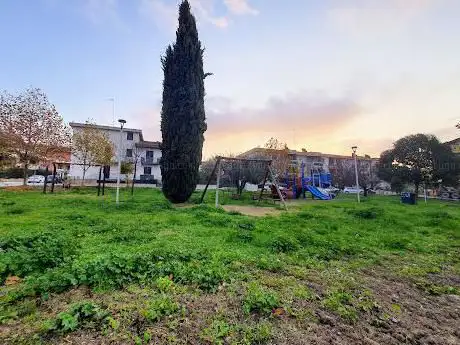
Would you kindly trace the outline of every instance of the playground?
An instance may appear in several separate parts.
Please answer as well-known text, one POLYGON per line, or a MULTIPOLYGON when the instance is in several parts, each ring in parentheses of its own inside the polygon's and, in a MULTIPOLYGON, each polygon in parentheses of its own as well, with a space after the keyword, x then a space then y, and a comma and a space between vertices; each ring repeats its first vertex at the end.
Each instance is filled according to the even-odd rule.
POLYGON ((252 198, 260 206, 262 201, 279 201, 286 211, 288 207, 287 201, 303 198, 307 198, 307 193, 311 195, 311 198, 324 201, 331 200, 335 198, 339 190, 332 186, 332 174, 323 172, 321 168, 313 166, 307 176, 306 171, 306 166, 304 162, 297 164, 290 164, 284 175, 284 179, 280 179, 280 173, 275 171, 272 166, 272 159, 255 158, 227 157, 217 156, 214 167, 201 194, 200 203, 204 202, 208 188, 214 178, 216 179, 216 186, 214 191, 215 197, 215 206, 218 207, 222 192, 225 198, 226 192, 235 200, 243 200, 243 192, 249 179, 262 182, 257 185, 258 191, 253 191, 252 198), (221 179, 226 176, 230 187, 221 188, 221 179), (251 165, 257 165, 259 168, 258 173, 251 169, 251 165), (229 161, 231 165, 224 165, 229 161))
POLYGON ((45 194, 41 190, 21 191, 0 190, 0 265, 2 281, 0 304, 0 342, 6 344, 183 344, 187 343, 204 344, 340 344, 344 343, 383 344, 417 343, 422 344, 458 344, 458 311, 460 280, 458 248, 460 212, 456 204, 434 200, 416 205, 403 205, 397 197, 372 196, 358 205, 353 197, 339 194, 334 200, 289 199, 287 212, 279 202, 252 200, 252 192, 244 192, 241 200, 221 192, 222 207, 215 208, 215 193, 208 193, 200 205, 201 192, 194 193, 191 203, 181 207, 172 206, 156 189, 138 189, 132 198, 129 188, 121 188, 120 206, 115 206, 115 192, 112 187, 98 197, 96 188, 74 188, 45 194), (244 215, 249 208, 265 214, 244 215))

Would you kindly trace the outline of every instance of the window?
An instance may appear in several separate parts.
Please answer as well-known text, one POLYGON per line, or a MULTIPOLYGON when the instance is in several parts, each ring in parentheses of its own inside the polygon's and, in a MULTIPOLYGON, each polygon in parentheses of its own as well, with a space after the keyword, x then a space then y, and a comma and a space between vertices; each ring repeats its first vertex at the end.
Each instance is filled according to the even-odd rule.
POLYGON ((127 158, 131 158, 133 155, 133 150, 131 149, 127 149, 126 152, 126 156, 127 158))
POLYGON ((133 132, 127 132, 127 140, 133 140, 133 132))
POLYGON ((152 151, 146 151, 146 158, 150 159, 148 158, 152 159, 154 155, 153 156, 154 152, 152 151))
POLYGON ((152 168, 150 167, 144 167, 144 175, 151 175, 151 172, 152 168))

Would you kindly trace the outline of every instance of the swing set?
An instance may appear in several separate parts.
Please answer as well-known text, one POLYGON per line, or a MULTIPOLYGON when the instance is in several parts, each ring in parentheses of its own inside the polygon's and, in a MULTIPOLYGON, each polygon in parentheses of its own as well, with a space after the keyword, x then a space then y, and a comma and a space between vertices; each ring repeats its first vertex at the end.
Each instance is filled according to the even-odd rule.
POLYGON ((237 193, 239 193, 243 190, 241 184, 239 180, 241 168, 242 164, 256 163, 263 164, 265 169, 264 173, 264 177, 258 200, 259 204, 262 199, 265 187, 269 174, 272 181, 272 186, 273 194, 275 194, 283 204, 284 207, 287 211, 287 206, 285 200, 285 198, 281 192, 274 173, 271 167, 272 161, 271 159, 258 159, 217 156, 216 159, 216 163, 209 177, 200 199, 200 203, 203 203, 203 201, 211 181, 216 173, 217 173, 216 191, 215 196, 215 208, 219 207, 219 195, 220 185, 222 173, 222 162, 238 162, 239 164, 237 193))

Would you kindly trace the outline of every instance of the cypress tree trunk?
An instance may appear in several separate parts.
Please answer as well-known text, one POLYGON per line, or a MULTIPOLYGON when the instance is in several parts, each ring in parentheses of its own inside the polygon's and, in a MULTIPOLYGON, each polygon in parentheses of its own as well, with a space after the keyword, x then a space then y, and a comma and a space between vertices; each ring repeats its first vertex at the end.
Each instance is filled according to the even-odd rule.
POLYGON ((164 73, 162 115, 161 127, 162 133, 162 156, 161 160, 162 188, 164 195, 172 202, 177 203, 187 201, 195 189, 199 179, 199 168, 202 158, 202 149, 206 128, 204 102, 204 80, 206 76, 203 70, 203 51, 198 36, 195 19, 191 13, 189 2, 184 0, 179 7, 179 26, 176 33, 176 42, 167 48, 166 53, 162 60, 162 65, 164 73))

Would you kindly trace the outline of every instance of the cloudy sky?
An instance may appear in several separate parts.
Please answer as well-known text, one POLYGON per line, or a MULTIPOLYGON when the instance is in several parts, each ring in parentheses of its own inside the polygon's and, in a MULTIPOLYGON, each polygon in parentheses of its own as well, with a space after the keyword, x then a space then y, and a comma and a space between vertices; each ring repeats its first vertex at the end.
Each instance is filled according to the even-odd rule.
MULTIPOLYGON (((293 148, 334 153, 349 153, 352 145, 357 144, 361 153, 377 155, 400 136, 417 132, 434 133, 445 141, 460 135, 454 126, 460 119, 460 0, 190 0, 198 22, 200 36, 205 48, 205 70, 215 74, 206 79, 206 103, 208 126, 204 151, 206 157, 214 153, 237 153, 264 143, 271 137, 277 137, 293 148)), ((130 127, 142 128, 148 140, 160 140, 160 117, 162 82, 160 58, 168 44, 173 41, 179 0, 0 0, 0 30, 2 37, 0 60, 0 88, 13 92, 32 86, 42 88, 67 121, 84 121, 91 118, 102 124, 112 124, 112 105, 108 98, 115 97, 115 118, 124 117, 130 127)))

